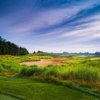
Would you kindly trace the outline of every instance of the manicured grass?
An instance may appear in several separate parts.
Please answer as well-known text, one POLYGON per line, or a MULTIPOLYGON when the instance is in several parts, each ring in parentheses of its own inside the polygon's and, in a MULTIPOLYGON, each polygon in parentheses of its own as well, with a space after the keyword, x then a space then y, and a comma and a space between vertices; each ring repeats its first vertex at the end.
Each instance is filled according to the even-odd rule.
MULTIPOLYGON (((12 94, 24 97, 27 100, 76 100, 74 99, 81 100, 98 100, 100 99, 96 98, 93 96, 83 93, 79 91, 74 90, 70 88, 59 85, 52 84, 50 83, 46 83, 34 80, 27 78, 23 78, 7 77, 0 77, 0 91, 4 93, 8 93, 14 95, 12 94)), ((6 100, 10 100, 8 99, 3 99, 6 100)))
POLYGON ((0 94, 0 100, 19 100, 21 99, 14 98, 14 97, 2 94, 0 94))

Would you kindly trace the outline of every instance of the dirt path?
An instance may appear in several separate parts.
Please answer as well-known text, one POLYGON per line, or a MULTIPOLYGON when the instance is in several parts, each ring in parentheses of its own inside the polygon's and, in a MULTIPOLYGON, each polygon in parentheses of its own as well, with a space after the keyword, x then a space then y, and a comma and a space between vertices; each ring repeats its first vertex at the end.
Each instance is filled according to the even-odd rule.
POLYGON ((28 66, 34 65, 41 66, 47 66, 52 64, 53 65, 64 65, 64 61, 68 60, 70 58, 54 58, 50 59, 42 59, 39 61, 23 62, 19 64, 24 64, 28 66))

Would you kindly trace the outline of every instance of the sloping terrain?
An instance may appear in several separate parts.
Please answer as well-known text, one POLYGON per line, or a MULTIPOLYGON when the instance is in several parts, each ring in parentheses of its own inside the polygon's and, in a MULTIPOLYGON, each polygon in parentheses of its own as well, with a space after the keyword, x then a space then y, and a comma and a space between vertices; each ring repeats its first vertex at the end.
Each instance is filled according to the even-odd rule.
MULTIPOLYGON (((74 90, 70 88, 59 85, 52 84, 50 83, 46 83, 38 81, 31 79, 23 78, 7 77, 0 77, 0 92, 17 95, 22 97, 26 99, 24 100, 76 100, 74 99, 81 100, 99 100, 99 99, 91 95, 86 94, 79 91, 74 90)), ((2 95, 0 95, 0 100, 16 100, 18 99, 12 99, 14 98, 9 99, 9 98, 7 99, 6 96, 2 95), (2 98, 4 99, 1 99, 2 98)))
POLYGON ((18 99, 14 97, 2 94, 0 94, 0 100, 20 100, 22 99, 18 99))

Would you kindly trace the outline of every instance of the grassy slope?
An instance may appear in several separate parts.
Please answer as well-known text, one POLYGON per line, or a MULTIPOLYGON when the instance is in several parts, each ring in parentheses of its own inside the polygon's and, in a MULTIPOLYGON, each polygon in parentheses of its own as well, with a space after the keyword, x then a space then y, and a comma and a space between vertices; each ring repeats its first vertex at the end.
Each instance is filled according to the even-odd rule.
MULTIPOLYGON (((18 78, 4 77, 0 77, 0 91, 3 92, 9 93, 12 94, 19 95, 23 97, 25 97, 26 100, 75 100, 77 97, 77 100, 100 100, 94 97, 80 92, 75 90, 73 90, 69 88, 62 86, 55 85, 50 83, 45 83, 29 79, 23 78, 18 78)), ((7 100, 6 98, 5 100, 7 100)))
POLYGON ((21 100, 7 95, 1 94, 0 95, 0 100, 21 100))

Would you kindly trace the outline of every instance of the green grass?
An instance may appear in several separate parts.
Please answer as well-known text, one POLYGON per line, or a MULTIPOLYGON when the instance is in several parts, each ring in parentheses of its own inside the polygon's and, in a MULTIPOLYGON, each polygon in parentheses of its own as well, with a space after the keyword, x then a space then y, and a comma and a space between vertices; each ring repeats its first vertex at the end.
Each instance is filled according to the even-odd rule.
MULTIPOLYGON (((63 86, 49 83, 46 83, 34 80, 27 78, 23 78, 7 77, 0 77, 0 90, 1 92, 10 94, 23 97, 27 100, 76 100, 74 99, 81 100, 99 100, 99 99, 91 95, 86 94, 79 91, 77 91, 73 89, 63 86)), ((0 96, 1 99, 3 97, 1 96, 0 96)), ((3 99, 6 100, 10 100, 8 99, 3 99)), ((13 100, 15 100, 14 98, 13 100)))
POLYGON ((21 99, 14 98, 14 97, 2 94, 0 94, 0 100, 19 100, 21 99))
POLYGON ((14 75, 18 73, 19 73, 22 68, 26 66, 24 65, 20 65, 19 63, 11 61, 0 61, 0 75, 14 75))
MULTIPOLYGON (((35 100, 41 100, 45 99, 46 94, 46 92, 50 95, 46 95, 49 96, 46 100, 65 100, 62 98, 67 98, 65 94, 65 92, 67 93, 69 92, 68 100, 74 100, 70 95, 71 92, 69 91, 72 91, 67 89, 69 88, 63 90, 62 88, 66 88, 62 86, 62 87, 57 85, 40 82, 33 80, 27 79, 31 77, 32 79, 36 78, 37 79, 44 80, 48 82, 49 80, 51 83, 55 83, 54 82, 58 84, 57 82, 61 81, 67 83, 65 82, 70 81, 73 83, 77 84, 82 87, 85 87, 90 89, 94 92, 96 93, 100 93, 100 57, 88 56, 84 57, 78 56, 71 56, 69 60, 66 60, 64 65, 50 65, 47 67, 30 66, 21 65, 18 63, 25 61, 31 61, 43 59, 48 59, 53 57, 47 55, 43 56, 29 55, 21 56, 17 56, 3 55, 5 56, 0 56, 0 76, 18 76, 19 78, 4 78, 0 77, 0 88, 2 92, 5 92, 21 96, 27 98, 27 100, 34 100, 29 97, 32 97, 37 99, 35 100), (41 89, 38 89, 39 88, 41 84, 45 84, 44 85, 46 88, 43 87, 45 92, 42 92, 42 91, 41 89), (57 97, 56 98, 56 95, 61 93, 62 94, 57 97), (21 78, 22 77, 28 77, 25 79, 21 78), (54 95, 49 92, 53 92, 55 95, 54 95), (54 88, 54 90, 50 90, 51 88, 54 88), (37 88, 37 89, 35 88, 34 86, 38 87, 37 88), (26 91, 26 93, 22 93, 25 91, 26 91), (64 91, 62 93, 59 91, 64 91), (55 98, 57 99, 53 99, 53 97, 55 98), (55 91, 55 92, 52 91, 56 90, 55 91), (39 94, 37 93, 38 91, 39 93, 39 94), (97 59, 94 59, 95 58, 97 59), (46 90, 45 89, 48 89, 46 90), (60 92, 57 92, 58 91, 60 92), (43 94, 43 97, 42 95, 43 94), (59 97, 60 96, 62 97, 59 97)), ((92 99, 82 99, 85 100, 94 100, 92 99)), ((77 96, 78 96, 77 92, 78 91, 72 90, 75 91, 77 96)), ((79 97, 77 98, 80 98, 80 94, 79 97)), ((81 99, 76 99, 79 100, 81 99)), ((73 96, 73 93, 72 94, 73 96)), ((3 99, 3 96, 2 97, 3 99)))
POLYGON ((77 58, 73 58, 73 63, 68 63, 64 65, 60 66, 62 65, 50 65, 47 67, 43 67, 45 68, 41 67, 34 66, 23 68, 22 68, 19 74, 19 76, 34 77, 32 78, 36 77, 40 79, 44 79, 48 81, 48 80, 52 82, 52 81, 56 81, 60 80, 69 81, 69 80, 73 82, 74 83, 78 84, 83 87, 83 86, 89 88, 91 88, 92 91, 100 93, 100 60, 98 59, 94 60, 90 60, 90 56, 89 58, 87 57, 82 58, 78 57, 75 57, 77 58), (74 61, 75 60, 76 60, 80 63, 76 63, 76 61, 74 61))
POLYGON ((49 59, 53 57, 51 56, 46 55, 48 56, 44 55, 46 56, 38 56, 30 54, 28 55, 18 56, 4 55, 0 55, 0 61, 10 61, 10 63, 13 59, 13 62, 18 62, 31 61, 39 61, 41 59, 49 59))
POLYGON ((20 62, 29 61, 37 61, 41 59, 49 59, 53 57, 49 56, 45 56, 47 55, 43 56, 35 56, 31 54, 31 55, 18 56, 4 55, 0 55, 0 72, 12 72, 16 73, 17 72, 18 74, 19 70, 21 70, 24 66, 25 68, 25 65, 21 65, 19 64, 20 62))
POLYGON ((40 75, 51 76, 57 77, 63 79, 78 79, 86 81, 100 81, 100 73, 99 62, 91 63, 87 62, 84 64, 85 63, 79 64, 66 65, 60 66, 62 65, 49 65, 48 67, 42 68, 34 66, 23 68, 20 72, 21 75, 28 76, 40 75))

